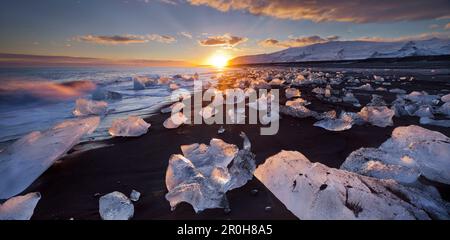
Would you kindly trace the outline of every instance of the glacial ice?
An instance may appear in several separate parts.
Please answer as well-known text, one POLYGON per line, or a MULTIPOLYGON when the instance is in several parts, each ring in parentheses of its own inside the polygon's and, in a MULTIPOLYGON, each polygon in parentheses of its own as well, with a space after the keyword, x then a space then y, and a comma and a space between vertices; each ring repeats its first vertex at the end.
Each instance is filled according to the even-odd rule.
POLYGON ((130 200, 134 202, 137 202, 139 199, 141 195, 141 193, 133 189, 131 193, 130 194, 130 200))
POLYGON ((373 125, 380 127, 392 126, 393 122, 392 118, 395 114, 394 110, 389 109, 385 106, 367 106, 363 108, 362 108, 360 112, 358 113, 364 121, 371 123, 373 125))
POLYGON ((175 102, 177 103, 173 103, 171 106, 164 108, 161 109, 161 113, 171 113, 171 112, 175 113, 181 111, 185 106, 185 104, 181 102, 175 102))
POLYGON ((428 117, 421 117, 420 120, 420 124, 428 125, 432 125, 444 127, 450 127, 450 120, 438 120, 432 119, 428 117))
POLYGON ((285 90, 286 98, 288 99, 296 97, 300 97, 301 94, 299 90, 295 88, 288 88, 286 89, 285 90))
POLYGON ((314 126, 320 127, 330 131, 342 131, 350 129, 353 125, 353 119, 350 115, 343 113, 342 113, 339 119, 331 118, 326 118, 315 123, 314 122, 314 126))
POLYGON ((370 176, 384 178, 392 178, 400 182, 410 183, 414 181, 418 176, 417 172, 429 179, 435 181, 450 184, 450 162, 448 156, 450 156, 450 139, 444 135, 438 132, 429 130, 415 125, 405 127, 398 127, 393 130, 392 137, 383 143, 378 149, 372 148, 362 148, 350 154, 340 168, 347 170, 370 176), (375 161, 380 163, 385 166, 383 169, 369 169, 368 161, 375 161))
POLYGON ((342 99, 343 102, 349 103, 355 106, 356 107, 360 107, 361 105, 359 101, 354 95, 353 93, 349 92, 348 91, 342 99))
POLYGON ((74 111, 73 109, 73 114, 78 117, 93 115, 105 115, 107 112, 108 103, 103 101, 93 101, 85 99, 76 99, 76 105, 74 111))
POLYGON ((441 101, 446 103, 449 102, 450 102, 450 94, 447 94, 441 97, 441 101))
POLYGON ((104 88, 97 88, 92 94, 92 99, 97 101, 108 100, 118 100, 122 99, 122 95, 120 93, 103 89, 104 88))
POLYGON ((153 85, 158 83, 159 76, 157 75, 155 75, 153 76, 148 77, 144 76, 139 76, 133 77, 133 89, 136 90, 142 90, 149 86, 153 85))
POLYGON ((369 91, 374 91, 374 90, 370 84, 368 83, 365 84, 360 86, 355 88, 355 89, 369 91))
POLYGON ((140 136, 146 133, 147 133, 148 129, 151 125, 143 120, 143 119, 137 116, 130 116, 124 119, 115 119, 112 123, 111 127, 109 129, 109 134, 112 136, 133 137, 135 137, 140 136))
POLYGON ((82 136, 92 133, 97 127, 100 121, 100 117, 90 117, 88 118, 64 121, 56 125, 50 129, 42 132, 37 131, 29 133, 16 141, 0 152, 0 199, 6 199, 18 194, 24 190, 57 160, 78 143, 82 136))
POLYGON ((100 197, 99 202, 99 214, 103 220, 128 220, 132 218, 134 214, 134 206, 130 199, 122 193, 115 191, 100 197))
POLYGON ((450 116, 450 102, 447 102, 445 103, 441 106, 440 106, 438 110, 439 112, 440 113, 445 115, 450 116))
POLYGON ((170 117, 164 121, 163 126, 168 129, 172 129, 177 128, 188 120, 186 116, 181 112, 177 112, 173 114, 170 117))
POLYGON ((25 195, 21 196, 12 197, 2 204, 0 204, 0 220, 28 220, 32 217, 35 208, 37 204, 41 198, 41 194, 38 192, 33 192, 25 195))
POLYGON ((389 92, 393 93, 402 94, 406 94, 406 91, 402 89, 396 88, 392 89, 390 89, 389 92))
POLYGON ((254 174, 291 212, 302 220, 317 219, 434 219, 449 219, 449 205, 433 192, 427 189, 422 189, 403 186, 392 180, 381 180, 364 176, 351 172, 330 168, 320 163, 311 163, 301 152, 289 151, 283 151, 267 159, 264 164, 258 166, 254 174))
POLYGON ((169 165, 166 172, 166 184, 168 191, 166 197, 173 210, 180 202, 186 202, 192 205, 196 213, 209 208, 228 208, 228 201, 225 194, 228 191, 243 186, 247 181, 251 179, 255 169, 254 154, 249 151, 249 141, 243 134, 245 149, 240 150, 235 145, 226 143, 220 139, 212 139, 209 145, 195 143, 195 144, 181 146, 183 155, 177 154, 172 155, 169 160, 169 165), (228 166, 232 163, 231 167, 228 166))

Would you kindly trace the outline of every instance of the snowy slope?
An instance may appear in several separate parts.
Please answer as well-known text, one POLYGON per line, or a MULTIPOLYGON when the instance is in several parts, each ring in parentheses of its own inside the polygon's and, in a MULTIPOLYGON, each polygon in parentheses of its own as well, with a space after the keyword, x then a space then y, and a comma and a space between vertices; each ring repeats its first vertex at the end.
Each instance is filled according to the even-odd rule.
POLYGON ((342 60, 350 60, 374 58, 392 58, 412 56, 450 55, 450 40, 433 38, 428 40, 399 42, 381 42, 359 41, 335 41, 315 44, 303 47, 290 48, 270 54, 264 54, 238 57, 231 60, 232 64, 267 63, 274 62, 292 62, 315 61, 342 60))

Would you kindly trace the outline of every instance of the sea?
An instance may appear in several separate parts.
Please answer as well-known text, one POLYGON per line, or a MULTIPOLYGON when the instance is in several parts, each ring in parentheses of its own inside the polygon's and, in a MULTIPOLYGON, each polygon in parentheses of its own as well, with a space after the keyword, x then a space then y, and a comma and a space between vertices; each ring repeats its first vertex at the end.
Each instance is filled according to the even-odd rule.
MULTIPOLYGON (((157 84, 138 91, 133 88, 133 77, 158 75, 164 77, 170 77, 176 75, 192 76, 197 73, 200 81, 214 84, 218 75, 222 74, 225 69, 220 69, 201 67, 182 68, 178 67, 154 67, 136 68, 114 67, 66 67, 34 68, 0 68, 0 150, 15 140, 33 131, 42 131, 50 128, 57 123, 76 118, 73 114, 76 99, 80 98, 91 99, 94 92, 99 89, 119 93, 122 98, 105 100, 108 104, 108 113, 102 117, 100 125, 94 133, 81 141, 99 140, 109 138, 108 130, 113 120, 118 118, 122 118, 132 115, 146 117, 156 113, 162 106, 174 101, 172 97, 174 92, 170 89, 168 84, 157 84)), ((194 82, 180 78, 175 81, 180 87, 183 91, 194 92, 194 82)))

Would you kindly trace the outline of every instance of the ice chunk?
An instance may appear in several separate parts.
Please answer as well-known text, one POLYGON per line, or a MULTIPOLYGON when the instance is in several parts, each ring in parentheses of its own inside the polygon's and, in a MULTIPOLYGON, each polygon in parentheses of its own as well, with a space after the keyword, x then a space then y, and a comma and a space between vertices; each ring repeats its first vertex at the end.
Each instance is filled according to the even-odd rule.
POLYGON ((185 106, 185 104, 181 102, 177 102, 168 107, 164 108, 161 109, 161 113, 168 113, 172 112, 175 113, 181 111, 185 106))
POLYGON ((419 106, 419 107, 414 113, 415 116, 422 117, 429 117, 433 118, 434 116, 432 112, 432 107, 428 105, 421 105, 423 106, 419 106))
POLYGON ((358 113, 364 121, 371 123, 373 125, 380 127, 392 126, 393 122, 392 117, 394 116, 395 112, 385 106, 366 106, 358 113))
POLYGON ((389 92, 393 93, 402 94, 406 94, 406 91, 402 89, 396 88, 392 89, 390 89, 389 92))
POLYGON ((448 157, 450 153, 450 139, 441 133, 425 129, 418 126, 412 125, 407 127, 396 127, 392 133, 392 137, 386 141, 377 149, 366 148, 358 150, 350 155, 343 164, 341 168, 372 176, 380 177, 381 175, 372 175, 373 170, 367 169, 367 161, 376 161, 388 166, 383 169, 382 174, 387 177, 393 178, 400 182, 412 182, 414 179, 415 172, 419 173, 429 179, 435 181, 450 184, 450 162, 448 157))
POLYGON ((443 96, 442 95, 441 100, 443 102, 447 102, 445 103, 450 102, 450 94, 447 94, 443 96))
POLYGON ((295 88, 288 88, 285 90, 286 98, 291 99, 289 98, 300 97, 301 94, 299 90, 295 88))
POLYGON ((133 78, 133 89, 136 90, 142 90, 149 86, 153 85, 158 83, 159 76, 158 75, 154 75, 149 77, 143 76, 137 76, 133 78))
POLYGON ((209 105, 205 107, 200 110, 199 113, 204 119, 208 119, 212 117, 218 113, 218 110, 215 108, 209 105))
POLYGON ((300 118, 314 117, 318 115, 318 113, 314 111, 312 111, 304 106, 299 104, 291 104, 293 105, 285 106, 280 106, 280 112, 286 115, 287 115, 300 118))
POLYGON ((100 215, 103 220, 128 220, 132 218, 134 214, 134 206, 130 199, 122 193, 116 191, 111 193, 110 193, 100 197, 99 202, 99 211, 100 215))
POLYGON ((372 98, 370 103, 367 104, 367 106, 386 106, 386 104, 381 95, 373 94, 372 93, 372 98))
POLYGON ((122 99, 122 95, 120 93, 112 91, 109 91, 102 88, 97 88, 92 94, 92 99, 95 100, 99 101, 102 100, 118 100, 122 99))
POLYGON ((428 95, 428 93, 424 91, 420 92, 416 91, 414 91, 409 94, 404 96, 404 99, 406 99, 412 102, 422 105, 434 105, 438 103, 439 97, 440 96, 434 95, 428 95))
POLYGON ((221 126, 218 131, 218 134, 221 134, 225 132, 225 128, 222 126, 221 126))
POLYGON ((32 192, 34 193, 29 193, 25 195, 21 196, 12 197, 2 204, 0 204, 0 220, 28 220, 32 217, 35 208, 37 204, 41 198, 41 194, 38 192, 32 192))
POLYGON ((450 102, 447 102, 443 104, 438 110, 440 113, 445 115, 450 116, 450 102))
POLYGON ((291 151, 283 151, 265 160, 264 164, 258 166, 254 174, 293 214, 303 220, 314 219, 428 219, 432 218, 439 219, 449 219, 448 204, 439 197, 425 190, 403 186, 392 180, 381 180, 364 176, 351 172, 330 168, 320 163, 311 163, 302 153, 291 151))
POLYGON ((421 117, 420 120, 420 124, 428 125, 432 125, 444 127, 450 127, 450 120, 437 120, 431 119, 428 117, 421 117))
POLYGON ((133 189, 131 193, 130 194, 130 200, 135 202, 138 201, 141 195, 141 193, 133 189))
POLYGON ((107 113, 107 109, 108 105, 106 102, 102 101, 93 101, 85 99, 77 99, 75 108, 73 112, 74 115, 79 117, 83 116, 96 115, 104 115, 107 113))
POLYGON ((180 112, 179 112, 172 114, 169 118, 164 121, 163 126, 168 129, 172 129, 177 128, 183 124, 188 120, 184 114, 180 112))
POLYGON ((195 144, 180 146, 184 155, 176 154, 172 155, 169 161, 169 165, 166 172, 166 185, 169 192, 165 195, 173 210, 180 202, 187 202, 193 206, 195 213, 209 208, 228 208, 228 202, 225 193, 229 190, 243 186, 249 180, 250 180, 255 169, 254 156, 247 148, 249 143, 244 143, 245 149, 240 150, 234 145, 226 143, 219 139, 212 139, 209 146, 204 144, 195 144), (227 167, 232 163, 231 167, 227 167))
POLYGON ((360 86, 354 89, 356 89, 368 91, 372 91, 374 90, 370 84, 368 83, 365 84, 360 86))
POLYGON ((351 116, 350 115, 342 114, 340 118, 339 119, 327 118, 322 120, 315 123, 314 122, 314 126, 320 127, 330 131, 342 131, 347 130, 351 128, 353 124, 353 120, 351 116))
POLYGON ((92 117, 88 118, 72 120, 63 122, 56 125, 50 129, 42 132, 35 131, 24 136, 0 152, 0 199, 6 199, 18 194, 24 190, 57 160, 78 143, 82 136, 92 133, 97 127, 100 121, 100 117, 92 117))
POLYGON ((273 86, 278 86, 282 85, 285 81, 277 78, 273 79, 268 83, 273 86))
POLYGON ((171 83, 170 82, 169 87, 171 90, 175 90, 179 89, 179 85, 175 83, 171 83))
POLYGON ((359 107, 362 105, 358 102, 360 101, 352 94, 354 93, 349 92, 347 93, 346 93, 344 97, 343 96, 342 101, 348 103, 352 104, 357 107, 359 107))
POLYGON ((137 116, 129 116, 128 118, 124 119, 117 119, 112 122, 112 125, 109 130, 109 134, 112 136, 133 137, 140 136, 146 133, 147 133, 148 129, 151 125, 143 120, 143 119, 137 116))

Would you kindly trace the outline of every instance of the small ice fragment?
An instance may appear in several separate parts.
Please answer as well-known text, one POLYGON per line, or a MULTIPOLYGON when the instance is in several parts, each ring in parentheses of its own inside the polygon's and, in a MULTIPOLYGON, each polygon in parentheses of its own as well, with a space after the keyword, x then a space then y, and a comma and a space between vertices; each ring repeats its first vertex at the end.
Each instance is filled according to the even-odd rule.
POLYGON ((291 99, 289 98, 300 97, 301 95, 301 94, 299 90, 295 88, 288 88, 285 90, 286 98, 291 99))
POLYGON ((141 193, 133 189, 131 193, 130 194, 130 200, 134 202, 137 202, 139 199, 141 195, 141 193))
POLYGON ((146 133, 147 133, 148 129, 151 125, 143 120, 143 119, 137 116, 129 116, 128 118, 124 119, 117 119, 112 122, 112 125, 109 130, 109 134, 112 136, 133 137, 140 136, 146 133))
POLYGON ((406 94, 406 91, 402 89, 396 88, 392 89, 390 89, 389 92, 393 93, 402 94, 406 94))
POLYGON ((441 100, 443 102, 447 102, 445 103, 450 102, 450 94, 448 94, 443 96, 442 95, 441 100))
POLYGON ((240 135, 241 139, 242 137, 244 141, 243 145, 243 149, 249 151, 251 151, 251 143, 247 136, 244 132, 241 132, 240 135))
POLYGON ((92 94, 92 99, 97 101, 106 100, 118 100, 122 99, 122 95, 120 93, 112 91, 109 91, 102 88, 97 88, 92 94))
POLYGON ((128 220, 132 218, 134 214, 134 207, 132 203, 129 198, 122 193, 116 191, 111 193, 110 193, 100 197, 99 202, 99 211, 100 215, 103 220, 128 220))
POLYGON ((225 128, 222 126, 221 126, 218 131, 218 134, 221 134, 225 132, 225 128))
POLYGON ((450 120, 435 120, 428 117, 421 117, 420 120, 420 124, 428 125, 432 125, 444 127, 450 127, 450 120))
POLYGON ((33 192, 25 195, 21 196, 12 197, 2 204, 0 204, 0 220, 28 220, 32 217, 35 208, 37 204, 41 198, 41 194, 38 192, 33 192))
POLYGON ((445 102, 438 110, 440 113, 445 115, 450 116, 450 102, 445 102))
POLYGON ((374 90, 370 84, 368 83, 365 84, 360 86, 354 89, 356 89, 368 91, 372 91, 374 90))
POLYGON ((170 85, 169 83, 169 87, 172 91, 173 90, 179 89, 179 85, 175 83, 171 83, 170 85))
POLYGON ((107 113, 107 109, 108 105, 106 102, 102 101, 93 101, 85 99, 77 99, 75 109, 73 110, 73 114, 78 117, 92 115, 104 115, 107 113))
POLYGON ((180 112, 178 112, 176 113, 171 115, 171 117, 170 117, 164 121, 163 126, 168 129, 172 129, 177 128, 188 120, 184 114, 180 112))

